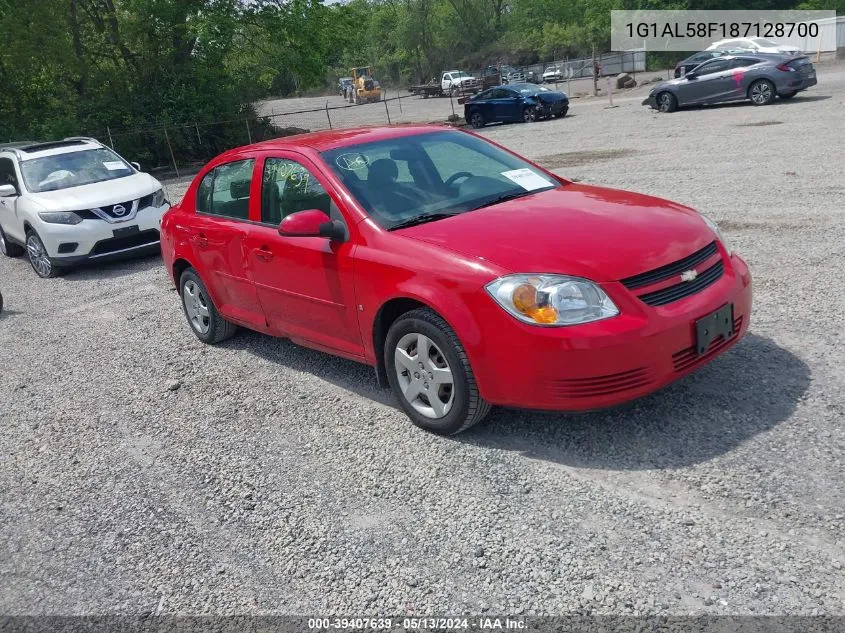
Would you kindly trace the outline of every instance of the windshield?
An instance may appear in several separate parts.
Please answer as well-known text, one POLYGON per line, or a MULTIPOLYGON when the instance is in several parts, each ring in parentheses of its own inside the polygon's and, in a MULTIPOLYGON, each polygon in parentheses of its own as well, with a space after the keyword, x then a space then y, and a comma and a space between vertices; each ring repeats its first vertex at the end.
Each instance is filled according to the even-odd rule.
POLYGON ((453 72, 452 75, 453 78, 471 78, 472 76, 467 73, 463 72, 453 72))
POLYGON ((29 192, 37 193, 64 189, 128 176, 134 173, 133 169, 118 155, 106 148, 98 148, 55 155, 29 160, 21 161, 22 176, 29 192))
POLYGON ((500 198, 522 195, 557 187, 561 184, 523 160, 477 137, 459 131, 441 131, 340 148, 322 153, 322 157, 354 197, 381 227, 390 229, 421 216, 461 213, 471 211, 500 198))

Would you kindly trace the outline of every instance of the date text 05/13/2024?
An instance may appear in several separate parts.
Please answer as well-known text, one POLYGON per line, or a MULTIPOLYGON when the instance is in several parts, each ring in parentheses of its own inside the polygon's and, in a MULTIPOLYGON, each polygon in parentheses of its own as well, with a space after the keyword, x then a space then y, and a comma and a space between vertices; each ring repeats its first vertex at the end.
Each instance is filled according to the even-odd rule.
POLYGON ((312 630, 385 630, 401 629, 406 631, 411 630, 522 630, 526 629, 526 622, 523 618, 497 617, 451 617, 447 618, 433 617, 377 618, 308 618, 308 628, 312 630))

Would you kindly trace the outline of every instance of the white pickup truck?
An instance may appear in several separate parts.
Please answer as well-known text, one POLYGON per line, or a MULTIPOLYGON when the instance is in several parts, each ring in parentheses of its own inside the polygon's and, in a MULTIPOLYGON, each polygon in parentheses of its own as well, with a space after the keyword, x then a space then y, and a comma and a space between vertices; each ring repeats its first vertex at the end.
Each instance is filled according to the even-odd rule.
POLYGON ((443 72, 441 80, 441 89, 444 94, 450 94, 454 95, 465 94, 473 94, 478 92, 482 89, 483 85, 482 81, 465 72, 457 70, 443 72))

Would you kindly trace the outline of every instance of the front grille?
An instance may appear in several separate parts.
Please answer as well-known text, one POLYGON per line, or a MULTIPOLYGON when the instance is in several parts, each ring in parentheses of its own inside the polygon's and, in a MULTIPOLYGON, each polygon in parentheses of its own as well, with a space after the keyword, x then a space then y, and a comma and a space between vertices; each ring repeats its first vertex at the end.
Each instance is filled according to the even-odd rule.
POLYGON ((652 381, 652 376, 647 367, 639 368, 613 374, 583 378, 552 380, 550 387, 554 396, 561 398, 583 398, 603 396, 644 387, 652 381))
POLYGON ((120 220, 130 214, 134 202, 130 200, 130 201, 119 203, 112 205, 107 205, 99 207, 102 211, 112 218, 120 220), (118 207, 123 207, 123 212, 119 214, 114 211, 118 207))
POLYGON ((91 252, 91 255, 102 255, 117 252, 123 250, 146 245, 150 245, 158 242, 160 238, 158 230, 152 229, 128 236, 108 239, 97 242, 91 252))
POLYGON ((685 258, 661 267, 621 280, 621 283, 631 290, 642 287, 654 284, 691 269, 707 260, 714 255, 718 250, 715 240, 700 250, 685 258))
MULTIPOLYGON (((110 218, 116 221, 126 220, 132 216, 132 212, 134 199, 126 202, 118 203, 111 205, 104 205, 97 208, 110 218), (114 212, 115 207, 119 205, 123 207, 124 211, 121 215, 114 212)), ((99 220, 103 220, 104 218, 90 209, 73 211, 83 219, 99 220)), ((139 210, 151 205, 152 201, 152 194, 151 194, 140 199, 138 208, 139 210)))
POLYGON ((648 305, 655 306, 662 306, 692 295, 711 285, 717 281, 722 277, 724 270, 723 263, 720 261, 699 275, 695 280, 687 282, 683 282, 660 290, 638 296, 638 298, 648 305))
POLYGON ((688 347, 672 355, 673 367, 676 372, 681 373, 707 361, 718 353, 738 337, 744 318, 740 316, 734 319, 733 335, 729 338, 722 336, 712 341, 704 354, 699 355, 696 350, 695 346, 688 347))

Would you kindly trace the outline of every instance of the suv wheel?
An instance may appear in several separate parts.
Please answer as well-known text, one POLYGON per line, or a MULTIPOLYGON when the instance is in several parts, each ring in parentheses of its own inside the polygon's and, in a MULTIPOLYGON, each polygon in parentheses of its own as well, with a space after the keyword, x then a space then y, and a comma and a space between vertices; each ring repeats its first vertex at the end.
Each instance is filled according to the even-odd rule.
POLYGON ((181 274, 179 286, 184 314, 193 332, 203 342, 209 344, 215 344, 232 337, 237 332, 237 326, 225 320, 218 312, 204 284, 194 269, 189 268, 181 274))
POLYGON ((408 312, 393 323, 387 334, 383 354, 390 385, 402 408, 414 424, 426 430, 443 435, 453 435, 468 429, 486 416, 492 406, 481 397, 463 346, 454 331, 438 314, 426 307, 408 312))
POLYGON ((38 235, 32 230, 28 230, 26 240, 26 249, 29 261, 33 269, 38 276, 42 278, 55 278, 60 272, 58 267, 54 265, 38 235))
POLYGON ((20 245, 10 242, 7 238, 1 227, 0 228, 0 252, 7 257, 17 257, 23 254, 24 250, 20 245))

